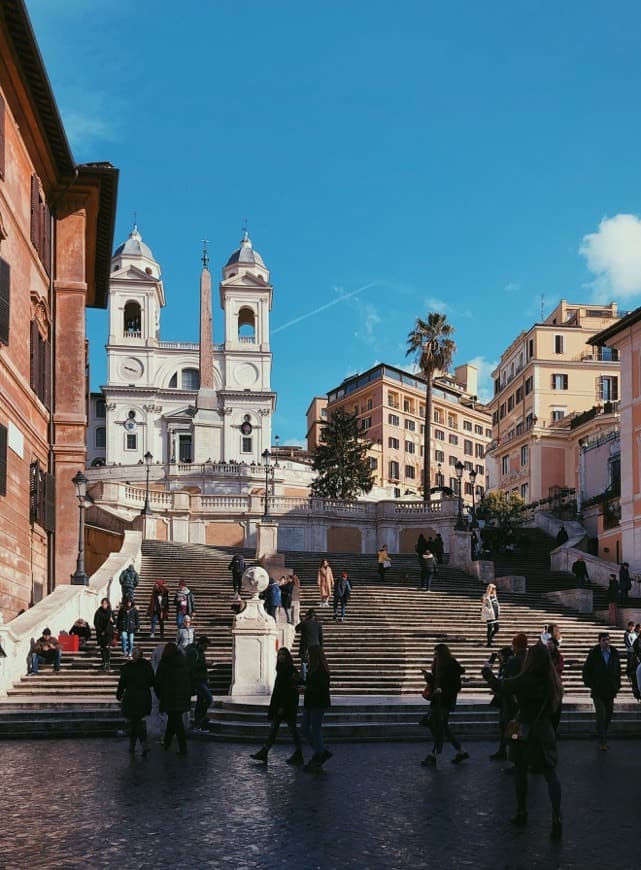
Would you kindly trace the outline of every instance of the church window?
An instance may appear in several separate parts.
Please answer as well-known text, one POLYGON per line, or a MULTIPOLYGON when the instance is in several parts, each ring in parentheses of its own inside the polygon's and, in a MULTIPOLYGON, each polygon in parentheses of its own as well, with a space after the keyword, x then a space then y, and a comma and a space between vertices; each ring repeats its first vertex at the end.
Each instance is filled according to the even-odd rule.
POLYGON ((141 309, 139 303, 132 301, 128 301, 124 308, 124 334, 133 337, 141 337, 141 309))
POLYGON ((97 399, 96 402, 96 417, 105 419, 106 415, 106 403, 104 399, 97 399))
POLYGON ((126 433, 126 450, 137 450, 137 434, 126 433))
POLYGON ((177 373, 174 373, 171 378, 169 382, 169 388, 177 388, 177 387, 178 379, 177 381, 178 376, 177 373))
POLYGON ((188 369, 183 369, 181 375, 181 387, 185 390, 197 390, 200 384, 199 379, 199 370, 190 368, 188 369))
POLYGON ((106 444, 106 430, 104 426, 96 427, 95 434, 95 448, 105 448, 106 444))
POLYGON ((241 453, 252 453, 252 437, 241 437, 241 453))
POLYGON ((256 339, 255 334, 256 325, 255 318, 255 314, 253 310, 247 307, 240 308, 238 316, 238 333, 239 341, 249 343, 254 343, 256 339))

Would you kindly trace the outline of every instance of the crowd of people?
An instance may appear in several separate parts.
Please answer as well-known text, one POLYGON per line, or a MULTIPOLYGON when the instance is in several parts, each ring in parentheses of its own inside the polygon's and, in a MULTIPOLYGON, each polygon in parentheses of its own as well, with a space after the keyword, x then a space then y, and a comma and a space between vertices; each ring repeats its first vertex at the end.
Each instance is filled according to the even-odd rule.
MULTIPOLYGON (((157 648, 153 667, 135 641, 141 625, 135 597, 140 577, 131 564, 120 576, 122 603, 114 610, 108 598, 103 598, 94 616, 94 628, 103 670, 111 670, 111 651, 120 643, 125 662, 120 671, 117 694, 129 724, 129 749, 134 752, 139 741, 144 756, 149 750, 145 721, 156 698, 159 711, 167 718, 162 744, 168 750, 176 737, 179 755, 187 752, 186 733, 192 699, 195 694, 194 730, 207 731, 207 711, 213 700, 208 681, 207 650, 210 638, 194 633, 195 597, 183 580, 172 597, 164 581, 155 581, 147 606, 151 639, 158 629, 164 642, 172 602, 175 612, 175 638, 157 648)), ((489 654, 481 673, 492 693, 492 705, 498 709, 498 746, 490 760, 511 760, 516 796, 515 826, 527 825, 528 774, 539 773, 545 778, 552 810, 552 838, 562 837, 561 786, 556 772, 557 754, 556 740, 562 709, 564 659, 559 624, 547 623, 533 645, 525 633, 517 633, 510 643, 489 654)), ((300 621, 300 582, 296 574, 271 579, 264 595, 266 612, 277 619, 280 610, 299 636, 299 667, 286 647, 278 649, 275 684, 267 714, 271 724, 265 745, 251 757, 265 763, 283 722, 288 728, 295 748, 287 763, 318 771, 331 756, 323 741, 323 716, 330 707, 330 671, 323 647, 323 625, 312 607, 300 621), (313 755, 305 766, 303 753, 303 737, 312 745, 313 755), (304 699, 300 730, 297 723, 299 699, 304 699)), ((436 767, 446 742, 456 750, 451 763, 460 764, 470 757, 450 725, 465 671, 444 642, 435 646, 431 669, 423 671, 429 712, 423 719, 433 735, 433 747, 421 763, 426 767, 436 767)), ((606 752, 614 701, 621 687, 622 661, 607 632, 603 632, 583 663, 582 676, 593 700, 599 749, 606 752)), ((320 608, 326 608, 333 597, 333 619, 343 621, 352 588, 345 570, 336 580, 327 558, 318 567, 317 580, 320 608)), ((625 670, 636 697, 641 699, 641 625, 630 621, 624 634, 625 670)), ((31 672, 37 675, 40 665, 49 664, 60 671, 62 653, 59 642, 46 627, 31 653, 31 672)), ((500 630, 500 606, 496 586, 489 583, 481 600, 481 619, 486 625, 486 647, 491 648, 500 630)), ((420 536, 416 546, 422 588, 429 590, 439 560, 437 544, 420 536)), ((234 596, 239 596, 245 564, 243 559, 230 562, 234 596)), ((78 619, 70 630, 84 645, 91 638, 91 627, 78 619)))

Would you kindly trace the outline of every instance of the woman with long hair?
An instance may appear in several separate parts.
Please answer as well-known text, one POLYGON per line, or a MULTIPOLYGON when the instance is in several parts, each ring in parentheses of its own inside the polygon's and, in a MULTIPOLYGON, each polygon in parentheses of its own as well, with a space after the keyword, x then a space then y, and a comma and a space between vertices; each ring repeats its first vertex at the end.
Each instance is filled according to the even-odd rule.
POLYGON ((542 774, 546 780, 552 811, 552 827, 550 836, 554 839, 560 839, 562 835, 561 802, 561 786, 556 772, 557 750, 554 718, 561 704, 563 691, 558 673, 554 666, 547 646, 539 642, 529 649, 521 670, 517 676, 500 680, 492 674, 491 662, 487 662, 482 671, 483 676, 493 690, 515 695, 519 707, 514 726, 517 730, 511 736, 511 755, 515 765, 515 784, 517 804, 517 811, 511 822, 518 826, 525 826, 527 822, 527 794, 529 769, 542 774))
POLYGON ((258 752, 251 754, 252 758, 259 761, 266 762, 269 751, 275 742, 281 723, 285 721, 289 728, 295 747, 295 753, 287 759, 287 764, 300 765, 304 764, 301 739, 296 725, 299 697, 298 687, 299 681, 299 673, 295 666, 291 653, 286 647, 280 647, 277 654, 276 673, 276 678, 267 715, 272 724, 265 744, 258 752))
POLYGON ((332 596, 334 583, 333 573, 331 567, 326 559, 323 559, 319 567, 317 574, 317 584, 319 588, 320 602, 320 607, 329 607, 329 598, 332 596))
POLYGON ((305 768, 307 770, 319 770, 324 762, 332 758, 332 753, 324 748, 322 732, 322 722, 325 711, 331 706, 330 693, 330 674, 328 664, 321 646, 311 646, 308 651, 308 665, 304 696, 304 708, 301 726, 302 733, 311 745, 314 752, 312 758, 305 768))
POLYGON ((159 700, 160 713, 167 713, 167 725, 163 742, 164 749, 169 750, 174 734, 177 738, 179 748, 178 755, 185 755, 187 751, 186 736, 183 718, 183 713, 190 710, 191 702, 191 685, 184 655, 180 653, 177 646, 174 642, 170 642, 165 645, 155 677, 154 690, 159 700))
POLYGON ((490 583, 487 587, 486 591, 482 598, 481 615, 481 619, 486 622, 487 643, 487 647, 491 647, 493 638, 499 632, 500 606, 497 596, 495 584, 490 583))
POLYGON ((457 764, 469 758, 469 754, 464 749, 450 728, 449 723, 449 717, 455 708, 458 694, 461 688, 461 679, 464 669, 452 655, 446 644, 437 644, 434 649, 431 676, 431 717, 434 742, 432 752, 426 756, 421 763, 424 767, 436 767, 437 756, 442 752, 446 738, 457 751, 451 763, 457 764))

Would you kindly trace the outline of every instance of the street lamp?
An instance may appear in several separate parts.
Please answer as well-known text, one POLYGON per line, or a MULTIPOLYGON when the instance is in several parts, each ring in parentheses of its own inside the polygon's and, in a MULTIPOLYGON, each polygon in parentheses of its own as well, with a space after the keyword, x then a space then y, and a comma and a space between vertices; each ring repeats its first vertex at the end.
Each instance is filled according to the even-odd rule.
POLYGON ((463 463, 460 460, 456 462, 455 467, 456 476, 458 480, 458 514, 455 526, 455 530, 466 530, 466 525, 463 519, 462 508, 462 477, 464 469, 463 463))
POLYGON ((263 522, 268 522, 272 519, 269 513, 269 482, 270 470, 272 470, 270 465, 271 455, 270 451, 266 448, 261 455, 265 466, 265 495, 264 512, 262 518, 263 522))
POLYGON ((275 440, 275 448, 274 453, 275 463, 275 467, 279 467, 278 459, 279 439, 280 441, 279 435, 275 435, 274 442, 275 440))
POLYGON ((442 463, 438 461, 437 466, 437 484, 439 487, 443 487, 442 467, 442 463))
POLYGON ((478 524, 476 516, 475 505, 475 482, 477 477, 477 473, 474 469, 469 472, 469 477, 471 482, 472 490, 472 517, 471 528, 473 529, 478 528, 478 524))
POLYGON ((153 456, 149 450, 144 455, 144 460, 146 468, 146 483, 145 500, 143 508, 141 512, 141 516, 148 516, 152 514, 149 503, 149 482, 150 468, 153 458, 153 456))
POLYGON ((75 573, 71 575, 71 583, 74 585, 88 585, 88 577, 85 570, 84 511, 88 480, 82 471, 78 471, 76 475, 72 478, 72 482, 76 488, 76 494, 79 505, 79 531, 78 548, 77 565, 75 573))

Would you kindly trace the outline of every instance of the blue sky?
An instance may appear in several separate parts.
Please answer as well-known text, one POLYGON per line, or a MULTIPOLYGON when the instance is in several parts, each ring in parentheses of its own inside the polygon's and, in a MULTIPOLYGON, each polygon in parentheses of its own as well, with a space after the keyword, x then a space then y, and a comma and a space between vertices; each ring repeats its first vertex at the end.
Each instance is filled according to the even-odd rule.
MULTIPOLYGON (((167 302, 160 325, 164 340, 197 340, 201 239, 209 239, 214 279, 239 240, 245 219, 255 245, 270 269, 275 291, 272 315, 273 385, 279 397, 273 431, 283 442, 304 443, 306 408, 312 396, 328 392, 347 376, 382 361, 402 366, 407 335, 417 316, 443 310, 456 330, 457 362, 477 361, 486 391, 490 369, 513 338, 564 297, 571 301, 616 300, 624 310, 641 305, 641 54, 638 49, 641 6, 633 0, 459 2, 330 0, 314 4, 259 0, 168 3, 164 0, 27 0, 34 27, 77 161, 109 160, 121 169, 116 244, 128 236, 135 210, 143 237, 162 266, 167 302)), ((105 381, 106 311, 88 315, 93 387, 105 381)), ((214 293, 215 341, 221 341, 222 316, 214 293)))

